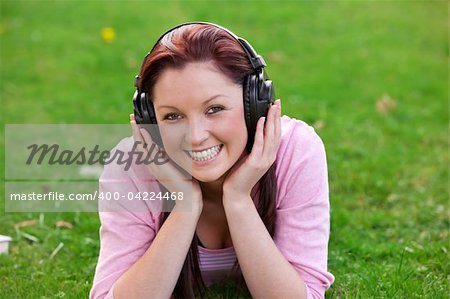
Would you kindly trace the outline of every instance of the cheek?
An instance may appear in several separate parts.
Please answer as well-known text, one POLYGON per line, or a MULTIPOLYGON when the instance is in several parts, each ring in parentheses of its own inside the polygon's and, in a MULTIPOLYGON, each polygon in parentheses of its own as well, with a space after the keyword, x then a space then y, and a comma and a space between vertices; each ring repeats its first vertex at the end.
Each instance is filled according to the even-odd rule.
POLYGON ((227 118, 222 121, 217 123, 214 130, 218 136, 217 137, 221 138, 225 142, 231 143, 235 144, 240 147, 244 144, 245 145, 247 141, 247 130, 244 118, 243 112, 239 113, 235 113, 231 114, 227 118))
POLYGON ((185 135, 184 130, 186 129, 181 126, 173 125, 167 125, 159 128, 162 140, 163 140, 164 148, 170 159, 181 167, 189 173, 191 173, 192 169, 192 165, 187 157, 186 153, 182 149, 182 147, 185 143, 185 135))
POLYGON ((159 128, 160 133, 162 138, 165 149, 169 155, 174 152, 180 150, 180 146, 184 137, 184 132, 186 128, 182 127, 183 126, 171 125, 160 125, 159 128))

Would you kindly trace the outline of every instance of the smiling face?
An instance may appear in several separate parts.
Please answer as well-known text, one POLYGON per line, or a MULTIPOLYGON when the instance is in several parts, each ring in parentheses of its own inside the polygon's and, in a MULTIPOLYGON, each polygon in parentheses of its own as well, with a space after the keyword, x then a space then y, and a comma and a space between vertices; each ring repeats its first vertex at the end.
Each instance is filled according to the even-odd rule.
POLYGON ((247 139, 247 132, 244 115, 242 87, 237 85, 217 69, 212 62, 197 62, 188 64, 182 69, 166 69, 159 77, 153 89, 153 101, 164 147, 171 159, 183 168, 191 173, 193 177, 202 182, 213 182, 224 176, 244 152, 247 139))

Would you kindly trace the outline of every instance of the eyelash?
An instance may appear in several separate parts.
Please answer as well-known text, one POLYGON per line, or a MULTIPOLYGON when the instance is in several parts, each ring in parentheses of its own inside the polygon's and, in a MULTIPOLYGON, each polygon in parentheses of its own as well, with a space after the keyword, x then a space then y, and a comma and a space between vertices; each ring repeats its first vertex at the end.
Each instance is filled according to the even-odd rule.
POLYGON ((220 111, 224 110, 224 108, 220 106, 214 106, 212 107, 208 110, 208 111, 212 109, 214 109, 219 108, 220 110, 216 112, 213 113, 216 113, 220 111))
MULTIPOLYGON (((166 114, 163 118, 164 120, 173 121, 177 119, 173 119, 170 117, 174 116, 178 116, 177 115, 179 116, 179 114, 175 113, 170 113, 166 114)), ((221 110, 214 112, 209 114, 214 114, 223 110, 224 110, 224 108, 220 106, 214 106, 210 108, 209 107, 208 111, 212 109, 217 109, 217 108, 221 110)))
POLYGON ((166 115, 162 118, 165 120, 169 120, 170 121, 175 119, 170 119, 171 116, 176 115, 175 113, 171 113, 166 115))

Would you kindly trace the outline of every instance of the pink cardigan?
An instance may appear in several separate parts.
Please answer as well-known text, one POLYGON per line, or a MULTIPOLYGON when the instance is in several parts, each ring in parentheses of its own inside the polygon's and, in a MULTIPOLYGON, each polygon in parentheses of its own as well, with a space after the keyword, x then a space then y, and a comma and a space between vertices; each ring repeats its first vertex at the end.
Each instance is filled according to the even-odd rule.
MULTIPOLYGON (((281 116, 282 132, 280 146, 277 155, 277 173, 278 195, 276 200, 277 216, 274 241, 280 251, 296 270, 307 286, 308 298, 324 298, 324 294, 334 281, 334 277, 327 269, 328 244, 330 227, 330 212, 326 155, 323 143, 312 127, 302 121, 286 116, 281 116)), ((140 201, 132 204, 141 206, 121 213, 104 211, 100 204, 99 209, 101 246, 93 284, 89 298, 113 298, 113 286, 117 279, 133 265, 146 251, 160 228, 159 213, 145 206, 147 202, 140 201)), ((143 182, 142 177, 149 177, 148 172, 143 165, 133 165, 128 172, 116 164, 107 164, 100 179, 100 191, 120 192, 124 194, 131 192, 155 191, 160 189, 156 182, 143 182)), ((214 261, 224 254, 224 249, 218 250, 201 250, 199 255, 201 268, 214 267, 214 261)), ((115 147, 124 151, 130 150, 133 142, 132 136, 123 140, 115 147)), ((220 257, 224 260, 228 259, 228 263, 218 264, 214 269, 227 269, 230 264, 230 255, 234 255, 234 250, 228 248, 228 257, 220 257)), ((205 282, 211 281, 212 277, 208 277, 210 272, 202 272, 205 282)))

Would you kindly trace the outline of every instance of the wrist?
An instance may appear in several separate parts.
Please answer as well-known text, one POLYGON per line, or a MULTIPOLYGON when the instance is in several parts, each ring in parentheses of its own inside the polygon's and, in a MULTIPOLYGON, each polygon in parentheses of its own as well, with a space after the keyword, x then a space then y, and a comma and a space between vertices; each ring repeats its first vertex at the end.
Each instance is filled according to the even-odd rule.
POLYGON ((190 213, 194 216, 199 218, 202 212, 203 208, 203 201, 201 200, 195 200, 191 199, 191 200, 186 199, 183 201, 178 200, 175 205, 173 209, 173 212, 179 212, 190 213))
POLYGON ((223 205, 225 209, 233 208, 237 208, 239 210, 244 208, 249 205, 249 204, 254 205, 253 200, 250 194, 230 191, 231 192, 225 192, 224 190, 223 197, 223 205))
POLYGON ((223 197, 240 197, 238 198, 250 196, 251 192, 249 190, 248 192, 246 191, 237 190, 236 188, 223 188, 223 197))

